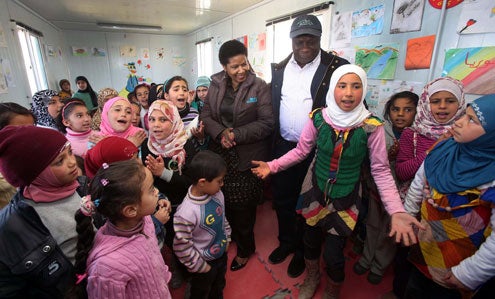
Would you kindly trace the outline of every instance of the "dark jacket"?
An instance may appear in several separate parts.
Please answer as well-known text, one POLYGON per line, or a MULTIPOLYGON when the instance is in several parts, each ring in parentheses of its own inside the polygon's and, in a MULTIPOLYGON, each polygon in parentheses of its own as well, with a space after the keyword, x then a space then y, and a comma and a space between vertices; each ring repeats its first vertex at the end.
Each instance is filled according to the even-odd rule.
MULTIPOLYGON (((251 160, 264 160, 268 158, 269 150, 269 138, 273 131, 274 119, 273 117, 269 86, 261 79, 256 77, 255 73, 249 72, 245 81, 241 83, 235 99, 233 111, 233 126, 236 144, 235 148, 239 157, 239 163, 238 170, 243 171, 248 170, 251 166, 251 160)), ((206 132, 211 138, 210 142, 219 142, 218 136, 228 127, 222 124, 220 113, 220 107, 226 92, 228 82, 231 78, 223 71, 213 75, 200 119, 204 122, 206 132)))
MULTIPOLYGON (((326 106, 326 97, 329 87, 329 82, 334 70, 340 66, 346 64, 350 64, 347 60, 321 50, 321 60, 311 83, 311 93, 313 100, 312 110, 326 106)), ((280 111, 281 91, 284 79, 283 77, 285 68, 292 56, 292 52, 288 57, 279 63, 271 63, 272 74, 271 89, 273 110, 275 121, 275 138, 280 138, 280 125, 279 121, 280 111)))

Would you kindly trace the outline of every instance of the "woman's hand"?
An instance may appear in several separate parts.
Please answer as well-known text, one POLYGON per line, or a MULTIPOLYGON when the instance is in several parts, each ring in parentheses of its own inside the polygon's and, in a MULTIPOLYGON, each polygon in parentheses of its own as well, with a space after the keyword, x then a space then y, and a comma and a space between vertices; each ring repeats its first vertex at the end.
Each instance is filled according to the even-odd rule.
POLYGON ((404 212, 400 212, 398 213, 394 213, 391 217, 391 230, 389 234, 390 238, 395 236, 395 241, 398 243, 402 241, 405 246, 409 246, 417 243, 417 238, 415 233, 413 229, 413 224, 420 229, 425 230, 425 228, 417 219, 410 215, 404 212))
POLYGON ((137 147, 139 147, 146 138, 146 132, 143 130, 139 130, 139 131, 134 134, 126 138, 131 142, 137 147))
POLYGON ((222 147, 227 149, 230 148, 231 148, 236 145, 234 131, 233 133, 233 128, 228 128, 224 130, 221 135, 221 143, 222 147))
POLYGON ((252 165, 255 165, 256 167, 251 168, 252 173, 256 175, 257 177, 261 179, 265 179, 270 173, 270 169, 267 163, 263 161, 251 161, 252 165))
POLYGON ((204 125, 202 121, 200 121, 198 127, 191 128, 191 132, 194 137, 198 139, 197 140, 201 141, 202 140, 204 141, 205 136, 204 135, 204 125))
POLYGON ((151 171, 154 176, 161 176, 162 173, 165 167, 163 158, 160 156, 159 156, 156 158, 150 155, 147 155, 145 163, 147 168, 151 171))

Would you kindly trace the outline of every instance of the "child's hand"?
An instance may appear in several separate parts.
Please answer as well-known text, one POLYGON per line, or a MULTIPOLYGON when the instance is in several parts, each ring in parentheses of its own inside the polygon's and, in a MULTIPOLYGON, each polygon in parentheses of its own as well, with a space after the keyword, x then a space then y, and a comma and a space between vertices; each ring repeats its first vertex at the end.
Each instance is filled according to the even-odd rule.
POLYGON ((88 141, 94 144, 96 144, 100 141, 104 139, 106 136, 98 134, 91 134, 88 141))
POLYGON ((394 140, 394 143, 390 148, 388 152, 388 157, 389 161, 394 161, 396 160, 399 149, 399 144, 400 144, 398 140, 394 140))
POLYGON ((395 236, 395 241, 398 243, 402 241, 405 246, 409 246, 417 243, 416 235, 413 229, 413 225, 414 225, 423 230, 425 230, 424 226, 420 224, 418 220, 412 216, 404 212, 399 212, 391 215, 391 230, 389 234, 390 238, 395 236))
POLYGON ((189 90, 188 93, 188 97, 187 102, 190 104, 194 101, 196 93, 196 91, 194 90, 189 90))
POLYGON ((161 207, 165 208, 170 214, 171 210, 171 202, 167 199, 159 199, 157 203, 158 206, 161 207))
POLYGON ((163 158, 160 156, 159 156, 156 158, 150 155, 147 155, 145 163, 147 168, 151 171, 154 176, 161 176, 162 173, 165 167, 164 164, 163 158))
POLYGON ((146 138, 146 132, 143 130, 139 130, 139 131, 135 133, 135 134, 128 137, 127 139, 133 143, 136 147, 139 147, 146 138))
POLYGON ((202 121, 201 120, 198 127, 191 128, 191 132, 193 136, 197 138, 199 140, 204 140, 204 125, 202 121))
POLYGON ((252 168, 251 169, 252 173, 256 175, 257 177, 261 179, 265 179, 270 173, 270 169, 267 163, 263 161, 251 161, 252 164, 256 166, 252 168))
POLYGON ((159 207, 157 211, 154 214, 155 218, 161 222, 163 224, 165 224, 170 218, 170 214, 167 208, 165 207, 159 207))

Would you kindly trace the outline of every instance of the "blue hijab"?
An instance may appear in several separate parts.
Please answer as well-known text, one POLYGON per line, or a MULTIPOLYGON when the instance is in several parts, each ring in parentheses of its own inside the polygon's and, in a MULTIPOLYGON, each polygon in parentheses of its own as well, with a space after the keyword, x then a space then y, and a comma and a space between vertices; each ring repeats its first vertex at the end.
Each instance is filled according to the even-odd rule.
POLYGON ((438 144, 427 156, 424 163, 426 177, 429 184, 440 193, 444 194, 455 193, 470 189, 495 180, 495 94, 491 94, 479 98, 473 101, 470 105, 473 109, 486 133, 471 142, 465 143, 457 143, 452 137, 438 144))

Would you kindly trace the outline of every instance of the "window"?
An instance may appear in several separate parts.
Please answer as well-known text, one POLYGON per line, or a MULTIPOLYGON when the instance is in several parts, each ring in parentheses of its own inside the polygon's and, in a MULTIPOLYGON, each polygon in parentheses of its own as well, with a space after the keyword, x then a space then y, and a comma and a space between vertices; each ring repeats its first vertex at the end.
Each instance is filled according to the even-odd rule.
POLYGON ((31 92, 33 94, 41 90, 48 89, 48 85, 43 60, 40 41, 41 33, 36 32, 18 24, 17 25, 17 33, 20 43, 22 54, 31 92))
POLYGON ((296 14, 285 16, 272 20, 267 21, 267 27, 266 25, 267 35, 266 41, 267 47, 266 58, 268 62, 266 65, 265 75, 265 79, 268 83, 271 79, 270 63, 278 63, 287 57, 292 51, 292 42, 290 38, 290 28, 295 18, 302 14, 311 14, 316 15, 322 25, 321 48, 325 50, 329 50, 330 30, 330 19, 332 11, 332 6, 327 5, 323 9, 319 9, 319 6, 311 9, 299 12, 296 14))
POLYGON ((196 43, 197 52, 198 72, 197 76, 211 76, 213 71, 212 64, 212 56, 213 58, 212 49, 212 38, 207 39, 196 43))

